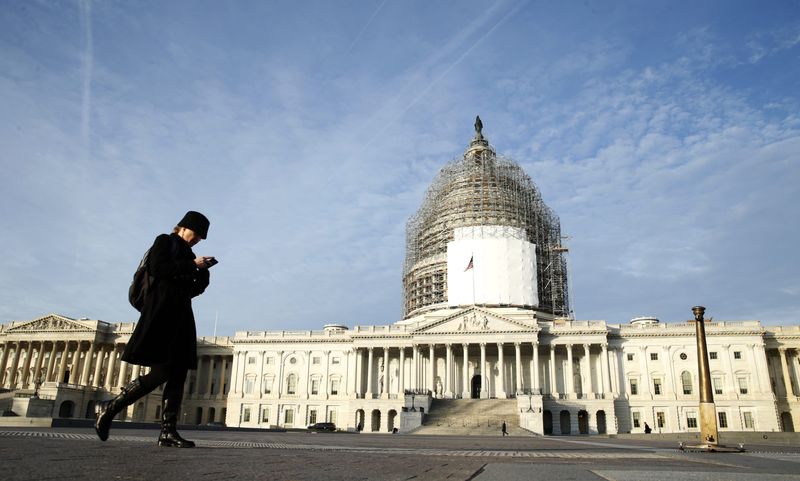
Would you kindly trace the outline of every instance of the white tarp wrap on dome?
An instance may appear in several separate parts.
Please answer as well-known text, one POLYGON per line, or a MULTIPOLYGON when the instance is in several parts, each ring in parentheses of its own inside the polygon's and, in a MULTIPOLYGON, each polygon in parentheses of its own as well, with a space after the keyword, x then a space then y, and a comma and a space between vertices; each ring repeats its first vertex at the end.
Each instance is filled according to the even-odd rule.
POLYGON ((488 304, 501 304, 538 306, 536 271, 536 250, 534 244, 526 240, 523 229, 506 226, 461 227, 454 230, 454 241, 447 243, 447 271, 448 287, 447 296, 449 305, 488 304))

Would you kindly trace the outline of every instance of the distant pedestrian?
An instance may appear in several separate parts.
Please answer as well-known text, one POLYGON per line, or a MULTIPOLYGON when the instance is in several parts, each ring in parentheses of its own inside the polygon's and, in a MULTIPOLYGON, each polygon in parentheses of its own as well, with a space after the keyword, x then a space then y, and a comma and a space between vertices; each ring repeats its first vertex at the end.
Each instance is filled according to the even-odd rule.
POLYGON ((363 429, 363 422, 359 422, 356 429, 358 430, 356 431, 360 433, 363 429))
POLYGON ((652 430, 649 425, 645 422, 644 425, 644 430, 645 434, 650 434, 652 430))
POLYGON ((508 435, 507 428, 507 424, 506 426, 505 420, 502 424, 501 431, 502 435, 504 436, 508 435))
POLYGON ((145 297, 139 320, 122 355, 122 361, 148 367, 150 371, 121 388, 120 394, 104 405, 98 413, 95 425, 96 434, 103 441, 107 440, 113 418, 134 402, 164 384, 162 400, 162 426, 158 441, 159 446, 186 448, 194 447, 194 443, 181 437, 176 429, 188 369, 197 369, 196 327, 191 302, 192 298, 203 293, 209 283, 209 267, 217 262, 213 257, 196 256, 191 248, 206 238, 210 222, 203 214, 190 210, 170 233, 157 236, 147 255, 147 274, 152 280, 145 297))

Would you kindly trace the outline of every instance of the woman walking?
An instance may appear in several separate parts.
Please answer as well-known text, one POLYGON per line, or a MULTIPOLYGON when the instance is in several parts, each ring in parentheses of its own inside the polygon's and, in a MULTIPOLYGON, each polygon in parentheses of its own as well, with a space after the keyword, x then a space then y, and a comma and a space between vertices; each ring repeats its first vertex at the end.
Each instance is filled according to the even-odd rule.
POLYGON ((157 237, 149 251, 147 259, 147 270, 152 282, 145 297, 139 320, 122 356, 122 360, 132 364, 151 367, 148 373, 135 379, 121 389, 121 393, 105 405, 98 414, 95 425, 96 433, 103 442, 107 439, 113 418, 126 407, 165 383, 162 400, 162 425, 157 445, 172 447, 194 447, 194 443, 184 439, 177 433, 176 426, 182 400, 184 383, 189 369, 197 369, 196 342, 196 328, 191 302, 192 298, 203 293, 209 283, 209 267, 217 262, 213 257, 195 256, 191 248, 206 238, 210 222, 203 214, 189 210, 170 235, 162 234, 157 237))

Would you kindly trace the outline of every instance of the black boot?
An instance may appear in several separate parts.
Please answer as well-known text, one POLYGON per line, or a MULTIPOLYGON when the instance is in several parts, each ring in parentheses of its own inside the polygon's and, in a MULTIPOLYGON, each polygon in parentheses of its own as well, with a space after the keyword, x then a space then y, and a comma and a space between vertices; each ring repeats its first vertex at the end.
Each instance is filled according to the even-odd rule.
POLYGON ((163 400, 162 423, 161 432, 158 439, 158 445, 166 447, 191 448, 195 447, 195 443, 181 437, 176 428, 178 415, 178 411, 180 407, 180 402, 175 403, 175 400, 167 398, 163 400))
POLYGON ((111 400, 101 405, 100 409, 97 414, 95 425, 96 432, 101 441, 106 441, 109 435, 109 431, 114 417, 126 407, 147 393, 137 378, 121 389, 120 394, 111 400))

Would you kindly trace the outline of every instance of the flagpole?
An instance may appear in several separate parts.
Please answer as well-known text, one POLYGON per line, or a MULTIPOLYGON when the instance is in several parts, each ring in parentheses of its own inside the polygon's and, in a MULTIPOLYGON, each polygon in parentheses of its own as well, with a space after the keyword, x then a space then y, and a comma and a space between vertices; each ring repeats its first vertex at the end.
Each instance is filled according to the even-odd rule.
POLYGON ((472 287, 473 301, 473 305, 477 304, 476 303, 475 296, 475 277, 474 256, 474 251, 471 255, 471 259, 472 267, 471 272, 472 270, 472 287))

